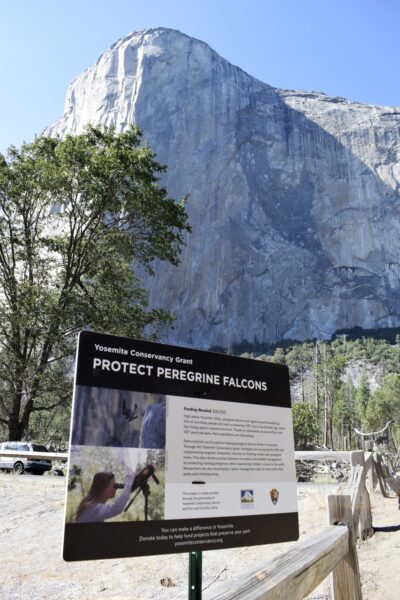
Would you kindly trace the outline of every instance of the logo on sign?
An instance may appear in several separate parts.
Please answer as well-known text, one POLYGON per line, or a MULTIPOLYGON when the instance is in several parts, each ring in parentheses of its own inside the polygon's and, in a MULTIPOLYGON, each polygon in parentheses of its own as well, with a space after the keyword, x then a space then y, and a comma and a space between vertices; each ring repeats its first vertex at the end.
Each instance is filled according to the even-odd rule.
POLYGON ((274 488, 270 490, 270 494, 271 500, 274 505, 278 502, 279 496, 279 490, 275 488, 274 488))
POLYGON ((245 490, 241 490, 240 495, 240 500, 242 508, 253 507, 254 505, 254 490, 252 489, 247 489, 245 490))

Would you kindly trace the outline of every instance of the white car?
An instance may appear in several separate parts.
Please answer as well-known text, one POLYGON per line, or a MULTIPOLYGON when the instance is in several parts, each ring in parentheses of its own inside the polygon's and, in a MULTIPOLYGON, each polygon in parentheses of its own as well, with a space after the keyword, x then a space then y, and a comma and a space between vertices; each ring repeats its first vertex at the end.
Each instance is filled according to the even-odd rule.
POLYGON ((48 460, 33 458, 29 458, 29 453, 33 453, 38 452, 42 453, 48 451, 46 447, 38 444, 25 442, 5 442, 0 444, 0 451, 10 451, 27 452, 27 456, 23 457, 15 456, 0 456, 0 470, 4 470, 11 471, 18 474, 22 474, 25 471, 40 475, 52 468, 52 463, 48 460))

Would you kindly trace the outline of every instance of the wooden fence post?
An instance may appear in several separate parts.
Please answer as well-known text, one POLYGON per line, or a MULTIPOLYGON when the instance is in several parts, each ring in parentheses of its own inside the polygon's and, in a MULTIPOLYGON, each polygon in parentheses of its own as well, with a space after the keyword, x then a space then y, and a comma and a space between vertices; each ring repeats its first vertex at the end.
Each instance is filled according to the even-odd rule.
POLYGON ((379 453, 374 452, 373 457, 374 455, 374 465, 379 485, 382 495, 387 498, 390 497, 390 492, 385 480, 385 475, 379 453))
POLYGON ((359 536, 363 541, 374 535, 374 531, 372 523, 372 514, 369 494, 365 486, 367 473, 365 465, 365 457, 363 451, 355 451, 351 453, 351 458, 352 470, 355 472, 357 466, 361 466, 363 470, 360 480, 358 483, 359 491, 355 489, 351 492, 352 497, 357 499, 357 505, 352 507, 353 509, 353 515, 359 515, 358 528, 359 536))
POLYGON ((358 450, 356 451, 352 451, 350 456, 352 468, 358 465, 364 466, 365 462, 364 456, 364 452, 362 450, 358 450))
POLYGON ((362 491, 361 500, 360 512, 359 525, 359 536, 363 541, 374 535, 374 531, 372 523, 372 515, 370 499, 368 491, 364 488, 362 491))
POLYGON ((331 584, 333 600, 362 600, 361 586, 356 543, 357 533, 354 529, 351 497, 348 495, 329 495, 328 499, 329 521, 331 525, 337 524, 343 524, 347 526, 349 531, 349 546, 348 553, 332 572, 331 577, 331 584))
POLYGON ((366 472, 366 486, 369 493, 373 493, 378 483, 376 472, 374 466, 374 460, 372 451, 368 453, 368 457, 366 461, 367 465, 366 472))

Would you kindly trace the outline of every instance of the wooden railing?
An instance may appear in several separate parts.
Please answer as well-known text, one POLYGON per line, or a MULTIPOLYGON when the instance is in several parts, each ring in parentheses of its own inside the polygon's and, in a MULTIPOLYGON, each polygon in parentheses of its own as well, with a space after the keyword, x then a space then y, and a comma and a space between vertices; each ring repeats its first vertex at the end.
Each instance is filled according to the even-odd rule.
POLYGON ((292 548, 271 560, 237 576, 232 580, 217 585, 203 595, 204 600, 300 600, 312 592, 326 577, 330 575, 333 600, 361 600, 362 596, 356 542, 358 536, 363 540, 373 535, 371 508, 369 495, 366 485, 370 491, 378 484, 373 454, 361 451, 347 452, 323 452, 296 452, 296 459, 306 460, 351 460, 351 471, 347 484, 340 494, 328 495, 328 527, 322 531, 301 542, 296 543, 292 548))
POLYGON ((4 456, 5 457, 27 458, 29 460, 36 460, 64 461, 68 461, 68 453, 38 452, 20 451, 8 450, 6 451, 0 450, 0 457, 4 456))

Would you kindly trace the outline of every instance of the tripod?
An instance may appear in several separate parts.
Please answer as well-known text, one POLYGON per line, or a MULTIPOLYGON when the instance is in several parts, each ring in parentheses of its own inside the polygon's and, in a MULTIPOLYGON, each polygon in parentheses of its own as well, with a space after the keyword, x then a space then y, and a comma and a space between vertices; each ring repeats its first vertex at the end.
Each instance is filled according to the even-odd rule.
POLYGON ((127 505, 123 511, 126 512, 141 491, 143 493, 145 501, 144 512, 145 521, 149 520, 148 519, 148 498, 150 494, 150 488, 148 482, 149 478, 152 478, 157 485, 161 484, 155 473, 154 465, 148 464, 136 474, 132 485, 131 492, 138 490, 135 495, 132 499, 127 505))
POLYGON ((127 505, 124 510, 125 513, 140 493, 141 492, 143 493, 144 497, 144 520, 147 521, 148 519, 148 498, 151 492, 150 491, 150 487, 147 481, 141 483, 137 492, 136 493, 127 505))

